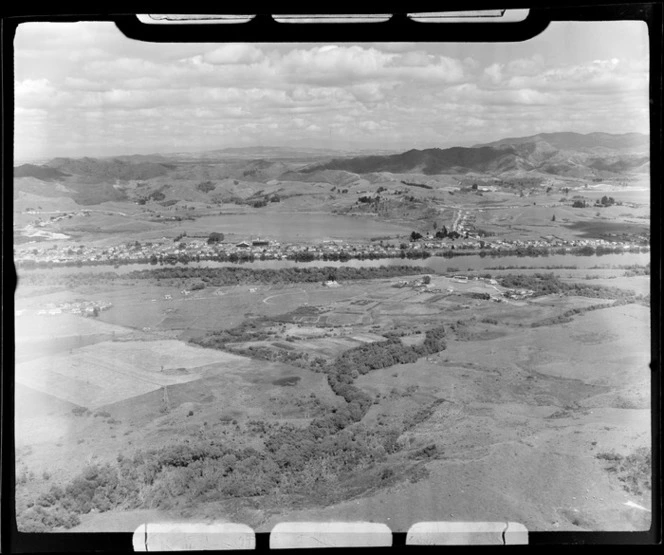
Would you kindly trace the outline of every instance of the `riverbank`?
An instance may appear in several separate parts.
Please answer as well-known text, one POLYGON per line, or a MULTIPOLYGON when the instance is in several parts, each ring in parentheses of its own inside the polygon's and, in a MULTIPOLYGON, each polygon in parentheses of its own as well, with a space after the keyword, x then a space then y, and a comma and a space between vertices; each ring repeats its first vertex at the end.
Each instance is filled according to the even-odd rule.
MULTIPOLYGON (((651 261, 650 252, 625 252, 620 254, 598 254, 594 255, 554 254, 547 256, 502 256, 498 265, 494 256, 468 255, 451 260, 443 257, 433 257, 415 260, 405 260, 400 258, 365 260, 353 259, 346 261, 323 261, 301 262, 290 260, 258 260, 248 264, 254 269, 316 268, 323 266, 336 268, 349 267, 353 268, 406 265, 413 267, 415 271, 429 271, 436 273, 463 271, 483 271, 498 268, 571 269, 595 269, 599 266, 606 268, 628 266, 644 266, 651 261)), ((220 268, 240 266, 244 263, 221 262, 212 260, 179 264, 146 265, 141 263, 122 264, 112 268, 107 265, 61 266, 38 266, 30 268, 18 266, 17 271, 19 277, 39 274, 58 275, 85 273, 99 275, 107 272, 122 275, 138 270, 150 268, 167 268, 171 267, 192 268, 220 268)))

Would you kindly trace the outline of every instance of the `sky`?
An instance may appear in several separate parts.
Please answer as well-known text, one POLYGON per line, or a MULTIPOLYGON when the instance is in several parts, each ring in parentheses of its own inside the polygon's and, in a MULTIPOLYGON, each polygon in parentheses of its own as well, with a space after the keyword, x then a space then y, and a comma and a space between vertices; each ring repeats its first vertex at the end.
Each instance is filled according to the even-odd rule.
POLYGON ((15 161, 70 157, 185 152, 248 146, 283 146, 351 150, 400 150, 474 145, 504 138, 559 131, 624 133, 648 131, 648 36, 645 22, 554 22, 536 38, 520 43, 412 43, 155 44, 128 39, 110 22, 31 22, 20 25, 15 35, 15 161))

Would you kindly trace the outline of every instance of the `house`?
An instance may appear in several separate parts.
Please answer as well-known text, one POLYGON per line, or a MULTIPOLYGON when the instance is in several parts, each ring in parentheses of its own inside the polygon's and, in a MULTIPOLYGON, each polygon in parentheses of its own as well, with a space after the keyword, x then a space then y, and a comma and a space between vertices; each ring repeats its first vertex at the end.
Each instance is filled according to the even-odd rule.
POLYGON ((256 239, 252 241, 252 245, 255 246, 269 246, 269 241, 267 240, 260 239, 256 239))
POLYGON ((235 245, 239 248, 247 248, 251 247, 251 244, 245 241, 243 241, 235 245))

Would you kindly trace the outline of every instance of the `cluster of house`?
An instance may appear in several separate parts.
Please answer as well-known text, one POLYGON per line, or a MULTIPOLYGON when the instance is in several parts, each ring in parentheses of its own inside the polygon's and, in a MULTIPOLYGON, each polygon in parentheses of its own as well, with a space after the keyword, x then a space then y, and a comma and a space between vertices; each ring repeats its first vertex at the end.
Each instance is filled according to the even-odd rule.
MULTIPOLYGON (((498 289, 499 282, 496 279, 477 276, 471 277, 463 275, 446 276, 450 281, 462 284, 467 284, 471 288, 462 288, 459 292, 463 294, 478 295, 485 295, 487 299, 496 302, 504 301, 504 298, 519 300, 530 297, 534 295, 534 291, 526 289, 498 289), (478 286, 473 286, 473 282, 484 282, 494 287, 488 289, 486 287, 478 286)), ((429 275, 412 280, 399 280, 393 283, 393 287, 399 288, 410 287, 415 289, 420 293, 454 293, 455 289, 451 283, 447 288, 439 282, 435 283, 431 282, 429 275)))
POLYGON ((97 316, 100 311, 107 310, 113 306, 111 302, 105 301, 76 301, 74 302, 67 302, 58 304, 54 303, 48 303, 41 309, 37 311, 37 315, 57 315, 66 313, 87 316, 97 316))
POLYGON ((534 291, 525 289, 509 289, 503 292, 504 297, 517 300, 526 298, 534 295, 534 291))

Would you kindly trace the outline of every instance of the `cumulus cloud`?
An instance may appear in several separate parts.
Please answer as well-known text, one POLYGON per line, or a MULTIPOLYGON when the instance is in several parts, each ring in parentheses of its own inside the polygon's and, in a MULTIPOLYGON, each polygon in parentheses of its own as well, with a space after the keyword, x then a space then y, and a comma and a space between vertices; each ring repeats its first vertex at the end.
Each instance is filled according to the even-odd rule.
POLYGON ((563 51, 552 61, 546 50, 519 43, 507 49, 439 45, 416 43, 341 44, 153 44, 127 40, 110 24, 88 23, 22 25, 15 40, 16 147, 24 152, 56 153, 61 146, 78 144, 85 153, 95 155, 93 148, 127 147, 150 152, 167 143, 176 149, 240 142, 244 144, 302 140, 323 146, 329 136, 373 146, 401 144, 406 148, 450 145, 465 141, 484 142, 481 133, 529 134, 548 129, 624 131, 642 128, 648 121, 648 61, 625 50, 619 55, 594 43, 591 56, 580 56, 587 46, 583 33, 569 37, 570 57, 563 51))
POLYGON ((210 52, 206 53, 202 56, 203 61, 210 64, 217 65, 252 64, 258 62, 264 58, 262 50, 250 44, 226 44, 210 52))

